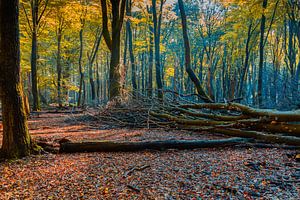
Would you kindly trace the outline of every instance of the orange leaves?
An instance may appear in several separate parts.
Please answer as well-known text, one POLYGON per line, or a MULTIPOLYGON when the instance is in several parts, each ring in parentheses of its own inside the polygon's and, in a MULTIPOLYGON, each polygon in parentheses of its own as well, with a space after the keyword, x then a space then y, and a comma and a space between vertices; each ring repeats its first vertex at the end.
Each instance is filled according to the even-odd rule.
POLYGON ((105 195, 109 194, 109 188, 105 187, 102 192, 103 195, 105 195))
MULTIPOLYGON (((49 154, 29 157, 16 161, 0 163, 0 198, 35 199, 201 199, 257 199, 261 197, 269 199, 298 199, 297 182, 299 175, 297 171, 299 164, 294 160, 300 156, 293 150, 254 148, 249 149, 241 148, 225 148, 216 150, 211 148, 189 151, 179 151, 175 150, 163 151, 147 151, 136 153, 96 153, 62 154, 55 155, 49 154), (259 171, 253 170, 250 166, 259 167, 259 171), (136 169, 124 176, 125 172, 136 169), (287 157, 287 153, 293 155, 287 157), (147 164, 152 166, 146 168, 147 164)), ((31 121, 30 127, 35 129, 35 134, 39 133, 39 137, 50 141, 67 136, 73 140, 88 139, 142 140, 174 139, 179 138, 189 139, 202 138, 219 138, 220 136, 179 131, 165 132, 161 130, 123 129, 96 130, 101 128, 101 123, 88 121, 83 114, 78 115, 74 114, 75 118, 71 118, 65 114, 48 114, 40 114, 40 118, 31 121), (77 124, 75 127, 74 123, 75 119, 77 124)))

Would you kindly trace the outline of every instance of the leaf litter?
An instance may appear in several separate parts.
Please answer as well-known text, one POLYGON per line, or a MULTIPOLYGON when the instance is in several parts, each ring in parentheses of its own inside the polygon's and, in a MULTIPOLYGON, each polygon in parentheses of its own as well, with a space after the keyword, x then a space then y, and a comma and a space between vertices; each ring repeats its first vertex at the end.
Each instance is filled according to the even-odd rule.
MULTIPOLYGON (((260 199, 300 199, 300 164, 291 156, 296 154, 296 150, 287 150, 276 148, 263 148, 227 147, 220 149, 212 148, 180 151, 176 150, 158 151, 147 151, 131 153, 125 152, 99 153, 49 154, 28 157, 14 161, 0 162, 0 199, 260 199)), ((32 137, 37 140, 43 140, 54 143, 61 138, 67 138, 73 141, 98 139, 109 140, 132 141, 172 139, 216 139, 223 138, 223 136, 204 133, 193 133, 185 131, 164 131, 160 129, 149 130, 145 129, 109 129, 89 120, 71 123, 67 114, 45 114, 37 118, 31 119, 29 123, 32 137)))

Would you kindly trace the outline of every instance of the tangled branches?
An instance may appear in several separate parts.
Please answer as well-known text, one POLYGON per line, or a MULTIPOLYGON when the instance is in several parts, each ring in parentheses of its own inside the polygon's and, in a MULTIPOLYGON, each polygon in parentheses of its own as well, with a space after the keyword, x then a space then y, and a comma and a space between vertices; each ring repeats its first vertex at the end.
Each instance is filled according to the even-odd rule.
POLYGON ((108 104, 97 116, 101 121, 116 126, 141 128, 162 127, 169 129, 173 128, 180 129, 186 129, 198 131, 206 131, 212 133, 219 133, 232 136, 252 138, 269 142, 282 143, 292 145, 300 145, 300 110, 286 112, 282 112, 274 110, 261 109, 257 109, 236 103, 192 103, 180 98, 178 95, 176 99, 166 97, 164 101, 154 98, 150 99, 140 94, 138 96, 129 98, 130 100, 116 104, 112 103, 108 104))

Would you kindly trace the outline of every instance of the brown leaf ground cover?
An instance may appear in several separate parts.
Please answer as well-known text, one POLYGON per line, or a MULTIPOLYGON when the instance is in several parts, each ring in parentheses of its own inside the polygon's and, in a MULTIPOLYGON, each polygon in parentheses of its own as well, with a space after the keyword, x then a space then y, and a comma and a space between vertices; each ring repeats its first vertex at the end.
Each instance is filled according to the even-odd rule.
MULTIPOLYGON (((201 149, 185 151, 170 150, 166 151, 148 151, 132 153, 95 153, 61 154, 48 154, 28 157, 21 160, 0 162, 0 199, 260 199, 300 199, 300 164, 288 155, 296 154, 294 150, 286 150, 275 148, 260 148, 230 147, 219 149, 201 149)), ((37 140, 42 140, 56 144, 59 139, 67 138, 73 141, 100 139, 107 140, 134 141, 172 139, 214 139, 223 138, 223 136, 204 133, 193 133, 185 131, 171 131, 139 129, 112 129, 96 121, 90 120, 83 114, 69 114, 45 113, 30 120, 30 131, 33 138, 37 140)))

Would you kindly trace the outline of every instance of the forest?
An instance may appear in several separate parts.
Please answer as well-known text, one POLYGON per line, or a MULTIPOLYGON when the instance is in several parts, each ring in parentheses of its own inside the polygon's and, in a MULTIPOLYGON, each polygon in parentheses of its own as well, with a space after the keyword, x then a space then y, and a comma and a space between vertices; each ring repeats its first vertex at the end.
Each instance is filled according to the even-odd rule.
POLYGON ((300 0, 0 0, 0 199, 300 199, 300 0))

